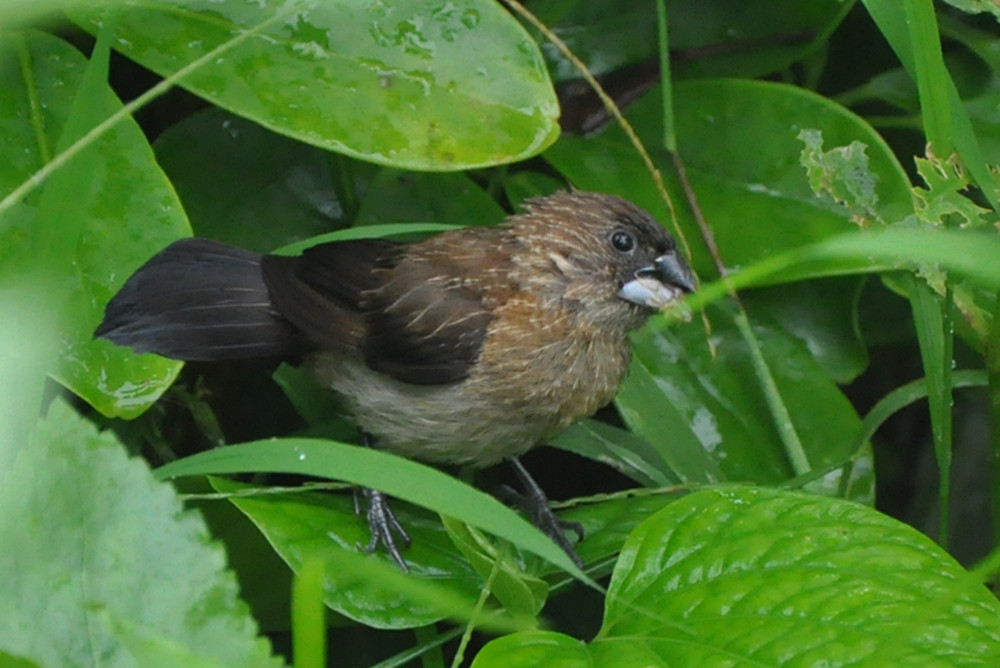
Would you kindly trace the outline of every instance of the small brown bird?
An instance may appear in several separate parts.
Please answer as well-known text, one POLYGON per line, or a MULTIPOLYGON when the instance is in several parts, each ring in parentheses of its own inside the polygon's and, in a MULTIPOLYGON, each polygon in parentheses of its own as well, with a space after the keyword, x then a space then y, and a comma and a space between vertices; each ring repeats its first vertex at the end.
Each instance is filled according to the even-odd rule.
MULTIPOLYGON (((261 255, 209 240, 184 238, 163 250, 133 274, 109 304, 95 335, 136 350, 188 361, 212 361, 271 356, 303 356, 322 384, 344 395, 366 440, 381 449, 430 462, 484 466, 510 458, 537 506, 533 520, 579 562, 544 496, 515 458, 611 401, 626 373, 631 355, 628 332, 642 325, 650 314, 694 289, 694 276, 669 233, 646 212, 619 197, 573 190, 527 201, 525 213, 513 215, 496 228, 470 228, 448 232, 411 244, 367 240, 326 243, 309 248, 300 256, 261 255)), ((405 570, 393 533, 409 540, 377 491, 367 490, 373 549, 382 542, 405 570)))

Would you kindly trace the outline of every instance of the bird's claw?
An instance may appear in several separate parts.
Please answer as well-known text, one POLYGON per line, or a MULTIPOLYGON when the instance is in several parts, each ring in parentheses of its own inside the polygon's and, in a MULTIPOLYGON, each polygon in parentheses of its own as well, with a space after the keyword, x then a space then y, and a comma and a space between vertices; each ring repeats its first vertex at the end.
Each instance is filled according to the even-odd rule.
POLYGON ((504 491, 515 499, 515 503, 526 513, 534 525, 559 546, 579 568, 583 569, 585 565, 564 532, 573 531, 581 542, 584 537, 584 529, 580 523, 560 519, 551 508, 545 494, 516 457, 510 459, 516 473, 526 492, 522 494, 508 488, 504 491))
POLYGON ((567 537, 566 532, 571 531, 576 534, 578 541, 582 541, 584 537, 584 530, 582 524, 578 522, 564 520, 560 519, 546 502, 542 505, 535 503, 532 496, 527 495, 523 498, 530 504, 528 512, 533 524, 558 545, 562 548, 578 567, 583 569, 585 564, 576 552, 572 543, 567 537))
POLYGON ((412 541, 410 536, 397 519, 389 506, 386 496, 380 491, 369 488, 361 488, 355 492, 355 512, 360 514, 359 491, 367 504, 366 517, 372 537, 366 546, 357 542, 357 548, 367 553, 374 553, 381 545, 404 572, 409 572, 409 568, 399 549, 397 538, 402 541, 404 547, 409 547, 412 541))

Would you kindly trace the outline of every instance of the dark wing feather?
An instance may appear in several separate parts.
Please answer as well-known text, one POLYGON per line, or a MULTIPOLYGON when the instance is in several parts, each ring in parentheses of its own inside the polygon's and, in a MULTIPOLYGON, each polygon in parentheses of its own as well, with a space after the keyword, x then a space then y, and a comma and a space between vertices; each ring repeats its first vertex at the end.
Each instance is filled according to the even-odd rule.
POLYGON ((365 325, 359 309, 362 291, 376 285, 373 270, 380 259, 394 254, 399 245, 379 240, 357 240, 322 244, 306 249, 301 256, 266 255, 262 261, 263 278, 278 311, 320 349, 347 351, 357 350, 365 333, 365 325))
POLYGON ((295 355, 301 351, 302 339, 275 311, 261 277, 259 254, 205 239, 189 238, 175 242, 156 255, 132 275, 106 307, 104 318, 94 335, 131 348, 140 353, 151 352, 175 359, 194 361, 216 361, 259 357, 295 355))
POLYGON ((338 242, 311 247, 298 257, 265 256, 262 264, 264 278, 277 310, 321 349, 358 351, 368 367, 404 382, 422 385, 442 384, 465 379, 480 355, 492 314, 485 301, 484 267, 497 260, 489 255, 497 250, 487 231, 469 229, 405 246, 377 240, 338 242))
POLYGON ((425 385, 450 383, 466 378, 479 358, 493 317, 493 309, 509 288, 508 253, 502 247, 502 238, 497 229, 470 228, 438 236, 411 247, 392 262, 384 263, 376 271, 380 286, 364 293, 361 306, 368 327, 362 350, 367 365, 404 382, 425 385))
POLYGON ((369 367, 405 382, 426 385, 454 382, 467 377, 471 367, 478 359, 492 314, 484 305, 480 294, 475 288, 464 284, 459 276, 442 270, 440 265, 406 259, 390 269, 379 271, 388 278, 381 287, 366 294, 362 306, 368 328, 363 347, 364 358, 369 367))

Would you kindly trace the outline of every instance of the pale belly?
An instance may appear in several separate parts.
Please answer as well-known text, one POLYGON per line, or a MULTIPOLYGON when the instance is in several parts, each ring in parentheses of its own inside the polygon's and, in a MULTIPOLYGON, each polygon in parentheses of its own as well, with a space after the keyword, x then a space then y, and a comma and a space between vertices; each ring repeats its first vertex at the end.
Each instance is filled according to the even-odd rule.
POLYGON ((476 377, 450 384, 421 386, 407 384, 371 370, 358 360, 325 356, 315 360, 314 368, 321 383, 337 391, 347 399, 358 427, 375 437, 377 447, 408 457, 431 462, 484 467, 510 457, 517 456, 555 436, 575 421, 591 415, 611 399, 625 373, 628 359, 627 349, 623 358, 619 351, 615 360, 602 360, 592 373, 577 375, 574 383, 561 383, 549 378, 540 382, 523 376, 534 373, 529 364, 520 375, 508 369, 504 379, 485 379, 476 377))

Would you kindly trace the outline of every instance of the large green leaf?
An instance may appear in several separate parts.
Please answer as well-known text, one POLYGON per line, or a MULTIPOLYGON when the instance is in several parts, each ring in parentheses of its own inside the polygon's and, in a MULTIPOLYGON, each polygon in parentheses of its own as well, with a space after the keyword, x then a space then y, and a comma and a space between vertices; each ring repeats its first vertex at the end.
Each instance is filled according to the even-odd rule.
POLYGON ((236 581, 226 569, 223 550, 209 542, 207 530, 199 515, 185 511, 171 487, 155 482, 145 463, 127 458, 121 445, 109 433, 101 434, 62 402, 55 402, 28 445, 19 452, 12 466, 0 473, 0 596, 0 649, 47 666, 149 666, 153 665, 244 666, 276 666, 282 663, 269 656, 266 642, 255 637, 255 627, 245 603, 239 600, 236 581))
POLYGON ((424 222, 429 221, 464 226, 475 226, 499 223, 504 218, 505 212, 495 201, 466 174, 433 174, 406 172, 393 169, 382 169, 371 181, 354 223, 364 225, 398 222, 424 222))
MULTIPOLYGON (((339 176, 328 152, 275 133, 247 120, 215 108, 210 108, 193 115, 170 127, 158 137, 154 146, 157 158, 183 202, 196 235, 215 239, 260 252, 269 252, 279 247, 346 225, 343 208, 333 185, 339 181, 339 176)), ((344 157, 344 163, 361 165, 344 157)))
MULTIPOLYGON (((451 170, 516 161, 540 152, 558 135, 558 107, 538 48, 509 13, 490 0, 461 0, 445 3, 423 0, 401 3, 278 1, 157 0, 131 3, 118 17, 116 49, 163 76, 174 74, 197 59, 226 46, 201 67, 181 78, 180 84, 222 108, 307 143, 380 164, 423 170, 451 170)), ((95 30, 106 14, 75 14, 83 26, 95 30)))
POLYGON ((864 371, 868 363, 868 351, 858 329, 857 318, 857 307, 865 280, 857 277, 837 278, 803 281, 747 293, 744 298, 749 311, 767 319, 804 342, 816 361, 833 381, 843 384, 853 380, 864 371))
MULTIPOLYGON (((59 285, 64 310, 61 337, 63 350, 56 378, 107 415, 135 416, 151 404, 174 379, 180 364, 151 356, 136 357, 128 350, 90 339, 108 299, 134 269, 160 248, 190 232, 179 201, 159 167, 138 125, 127 119, 103 135, 53 176, 48 185, 0 216, 0 283, 44 271, 59 285)), ((52 158, 69 141, 122 107, 103 80, 83 84, 87 60, 72 46, 50 35, 35 33, 10 35, 0 42, 0 75, 6 94, 0 98, 0 144, 7 159, 0 161, 0 194, 12 191, 52 158)))
MULTIPOLYGON (((726 309, 712 308, 707 312, 712 322, 712 349, 705 341, 701 321, 673 325, 669 330, 652 325, 635 334, 633 367, 615 400, 628 426, 656 447, 673 472, 684 480, 701 481, 735 480, 775 484, 793 476, 761 392, 753 389, 758 381, 744 342, 726 309)), ((846 398, 810 354, 804 343, 767 318, 754 318, 755 333, 799 435, 812 468, 817 469, 848 459, 860 420, 846 398)), ((856 499, 871 499, 872 470, 861 467, 849 490, 856 499)), ((839 476, 831 476, 821 484, 830 494, 838 491, 839 476)))
POLYGON ((948 668, 997 665, 1000 660, 1000 603, 937 545, 913 529, 865 507, 835 499, 768 489, 731 487, 697 492, 668 506, 643 523, 628 540, 611 578, 602 629, 589 645, 553 631, 513 634, 489 643, 473 662, 476 668, 499 666, 625 666, 648 665, 695 666, 849 666, 871 668, 899 665, 948 668))

